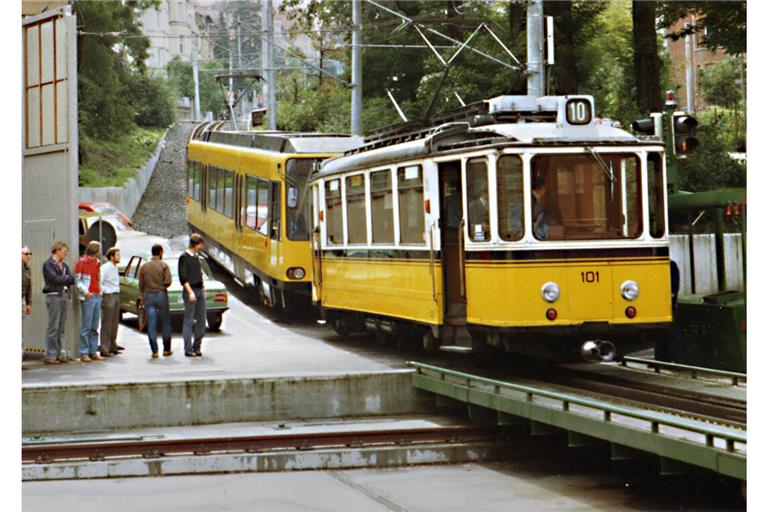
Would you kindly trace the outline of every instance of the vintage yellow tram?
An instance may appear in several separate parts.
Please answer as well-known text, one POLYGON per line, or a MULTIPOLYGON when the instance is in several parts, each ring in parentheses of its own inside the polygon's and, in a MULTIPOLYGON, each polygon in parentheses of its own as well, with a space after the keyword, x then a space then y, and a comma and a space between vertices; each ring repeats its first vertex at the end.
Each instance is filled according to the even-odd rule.
POLYGON ((588 96, 541 97, 501 96, 443 115, 434 126, 418 130, 393 130, 322 164, 310 179, 313 223, 313 295, 330 326, 343 333, 372 329, 401 336, 417 336, 427 349, 440 345, 486 349, 489 345, 518 353, 550 358, 577 352, 592 360, 609 360, 617 354, 652 344, 655 336, 666 334, 672 319, 663 144, 657 140, 640 139, 594 116, 594 100, 588 96))
POLYGON ((187 146, 188 171, 187 180, 187 221, 191 231, 199 232, 205 237, 208 255, 244 284, 253 286, 266 304, 287 308, 298 302, 309 303, 311 262, 307 221, 307 179, 314 165, 324 159, 338 154, 360 143, 360 139, 344 136, 279 132, 244 132, 222 131, 214 124, 202 124, 194 130, 187 146))

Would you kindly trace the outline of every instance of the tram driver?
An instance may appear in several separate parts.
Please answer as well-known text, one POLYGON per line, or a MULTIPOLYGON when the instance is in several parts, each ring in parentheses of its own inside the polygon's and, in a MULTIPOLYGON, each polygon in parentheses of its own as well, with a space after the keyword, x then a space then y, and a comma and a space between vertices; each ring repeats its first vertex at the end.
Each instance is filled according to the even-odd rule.
POLYGON ((534 236, 540 240, 547 240, 549 236, 550 226, 550 221, 549 214, 543 203, 547 190, 545 181, 543 177, 537 177, 533 180, 532 189, 532 207, 533 229, 534 236))

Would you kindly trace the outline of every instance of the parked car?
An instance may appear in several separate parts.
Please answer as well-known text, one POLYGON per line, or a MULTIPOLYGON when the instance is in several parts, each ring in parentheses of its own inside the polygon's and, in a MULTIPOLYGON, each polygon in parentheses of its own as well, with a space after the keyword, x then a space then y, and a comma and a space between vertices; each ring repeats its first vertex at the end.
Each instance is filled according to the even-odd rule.
MULTIPOLYGON (((151 258, 150 254, 132 255, 124 268, 120 268, 120 314, 127 312, 137 315, 139 322, 139 329, 143 332, 146 328, 147 322, 146 313, 141 302, 138 281, 138 270, 143 263, 151 258)), ((228 294, 225 285, 215 279, 205 259, 201 257, 206 299, 207 325, 210 331, 219 331, 223 320, 223 314, 228 310, 228 294)), ((182 287, 178 279, 178 259, 181 253, 173 253, 164 258, 170 269, 174 280, 168 291, 170 309, 172 321, 178 324, 183 317, 184 307, 182 296, 182 287)))
POLYGON ((93 213, 105 215, 113 215, 119 218, 121 222, 128 226, 129 228, 133 226, 131 219, 125 215, 113 205, 111 203, 103 202, 79 202, 78 208, 83 211, 89 213, 93 213))

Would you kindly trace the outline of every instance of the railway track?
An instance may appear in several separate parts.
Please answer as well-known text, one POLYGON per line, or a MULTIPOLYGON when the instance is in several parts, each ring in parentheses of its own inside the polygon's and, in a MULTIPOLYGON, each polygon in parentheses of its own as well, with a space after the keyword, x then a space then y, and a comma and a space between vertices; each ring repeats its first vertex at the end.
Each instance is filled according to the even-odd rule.
POLYGON ((142 437, 131 439, 90 439, 85 441, 35 440, 22 444, 22 464, 43 464, 79 460, 99 461, 123 457, 155 458, 181 454, 206 455, 221 453, 256 453, 280 450, 313 450, 336 447, 359 448, 390 446, 415 446, 442 443, 452 444, 501 440, 498 429, 484 428, 471 423, 427 428, 398 428, 365 430, 355 429, 326 432, 283 432, 275 434, 241 435, 218 437, 160 438, 142 437))

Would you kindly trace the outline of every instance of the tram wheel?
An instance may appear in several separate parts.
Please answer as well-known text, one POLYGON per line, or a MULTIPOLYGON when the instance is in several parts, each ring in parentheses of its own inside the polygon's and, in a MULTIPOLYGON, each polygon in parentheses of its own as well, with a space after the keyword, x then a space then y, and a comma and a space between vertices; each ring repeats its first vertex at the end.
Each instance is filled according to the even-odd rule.
POLYGON ((439 340, 433 334, 431 330, 429 330, 423 335, 422 340, 422 348, 425 352, 430 353, 437 351, 439 344, 439 340))

